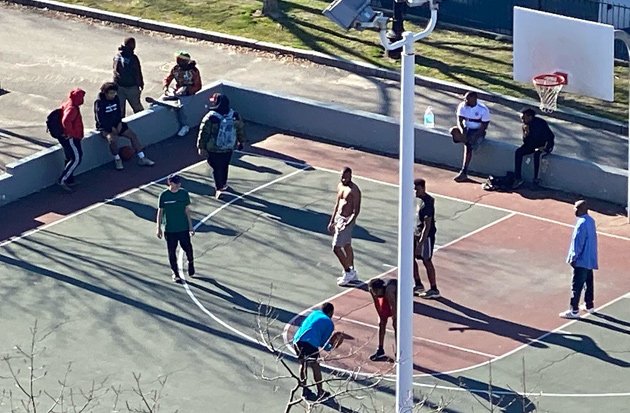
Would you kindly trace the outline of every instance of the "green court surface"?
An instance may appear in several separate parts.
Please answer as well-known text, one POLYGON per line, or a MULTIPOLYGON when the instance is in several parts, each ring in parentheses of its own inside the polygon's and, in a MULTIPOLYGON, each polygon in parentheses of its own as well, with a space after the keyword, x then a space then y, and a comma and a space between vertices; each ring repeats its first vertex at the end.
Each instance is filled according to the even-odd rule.
MULTIPOLYGON (((163 182, 149 185, 89 209, 1 247, 0 351, 7 354, 15 344, 28 345, 30 328, 36 319, 41 330, 57 326, 45 342, 46 349, 40 360, 49 372, 40 384, 53 390, 67 363, 72 362, 71 385, 83 388, 104 378, 127 389, 124 396, 131 399, 132 372, 140 373, 147 388, 155 387, 157 377, 168 375, 160 412, 283 412, 291 382, 270 382, 259 379, 264 364, 268 376, 282 372, 272 356, 256 342, 259 304, 270 300, 276 319, 270 333, 280 335, 285 325, 309 307, 345 291, 334 283, 341 272, 326 232, 338 180, 338 173, 251 155, 240 155, 233 160, 230 183, 233 192, 216 201, 209 167, 203 162, 183 171, 183 187, 191 193, 193 217, 198 228, 193 240, 198 276, 183 285, 171 283, 164 241, 155 237, 156 198, 165 187, 163 182)), ((627 299, 619 299, 602 314, 567 326, 536 343, 492 363, 492 387, 487 365, 452 373, 418 376, 418 395, 428 395, 431 406, 447 400, 449 412, 532 411, 536 403, 540 411, 569 412, 630 412, 630 352, 629 347, 630 315, 627 299), (584 345, 556 344, 562 334, 562 340, 581 340, 584 345), (524 361, 527 394, 522 397, 524 361)), ((364 199, 353 242, 360 279, 366 280, 390 270, 396 263, 397 187, 356 177, 364 199)), ((437 196, 438 245, 448 245, 508 217, 511 212, 437 196)), ((393 383, 384 380, 373 395, 377 405, 393 412, 393 383)), ((362 400, 341 399, 337 408, 347 412, 361 411, 362 400)), ((481 285, 471 300, 483 300, 487 285, 481 285)), ((12 387, 9 379, 0 381, 5 389, 12 387)), ((513 300, 527 300, 527 290, 513 300)), ((6 367, 1 366, 0 376, 6 376, 6 367)), ((93 411, 110 411, 101 406, 93 411)))

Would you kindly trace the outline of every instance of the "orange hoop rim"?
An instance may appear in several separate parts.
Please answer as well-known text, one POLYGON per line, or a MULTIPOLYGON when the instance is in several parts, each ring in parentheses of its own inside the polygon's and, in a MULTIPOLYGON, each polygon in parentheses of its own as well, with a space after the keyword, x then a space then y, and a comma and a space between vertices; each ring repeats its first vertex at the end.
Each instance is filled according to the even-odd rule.
POLYGON ((546 74, 543 74, 533 77, 532 81, 536 86, 551 87, 566 85, 567 81, 566 77, 562 74, 556 73, 550 73, 546 74))

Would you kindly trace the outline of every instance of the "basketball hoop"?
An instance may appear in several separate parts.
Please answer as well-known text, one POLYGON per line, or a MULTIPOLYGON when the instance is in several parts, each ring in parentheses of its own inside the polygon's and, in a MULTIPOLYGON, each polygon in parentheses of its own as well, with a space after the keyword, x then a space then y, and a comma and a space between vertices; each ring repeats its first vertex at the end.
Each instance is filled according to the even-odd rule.
POLYGON ((567 84, 567 75, 562 73, 553 73, 551 74, 542 74, 534 77, 532 80, 541 101, 540 108, 544 113, 551 113, 557 109, 557 100, 560 92, 565 84, 567 84))

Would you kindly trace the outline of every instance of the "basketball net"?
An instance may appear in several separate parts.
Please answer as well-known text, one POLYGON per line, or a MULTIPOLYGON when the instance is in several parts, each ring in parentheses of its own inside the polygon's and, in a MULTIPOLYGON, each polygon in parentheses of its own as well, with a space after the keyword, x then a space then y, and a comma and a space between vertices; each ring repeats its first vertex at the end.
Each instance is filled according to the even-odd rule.
POLYGON ((559 94, 566 82, 566 77, 562 74, 555 73, 553 74, 544 74, 536 76, 532 79, 533 83, 540 98, 540 109, 546 113, 553 113, 557 108, 557 101, 559 94))

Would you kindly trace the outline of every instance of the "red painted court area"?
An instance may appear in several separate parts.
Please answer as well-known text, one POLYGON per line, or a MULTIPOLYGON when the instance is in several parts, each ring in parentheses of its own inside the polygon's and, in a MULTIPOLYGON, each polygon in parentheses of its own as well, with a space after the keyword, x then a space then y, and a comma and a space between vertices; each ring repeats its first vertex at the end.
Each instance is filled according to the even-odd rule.
MULTIPOLYGON (((434 258, 440 290, 443 298, 436 300, 414 299, 414 365, 416 372, 432 374, 470 368, 496 358, 527 344, 545 348, 546 343, 533 341, 567 322, 557 314, 568 307, 570 283, 570 268, 564 261, 573 228, 518 214, 513 214, 436 252, 434 258)), ((369 357, 377 348, 378 321, 369 293, 357 288, 349 290, 330 300, 335 306, 335 328, 346 333, 353 339, 347 339, 327 365, 355 371, 358 367, 365 373, 393 373, 393 362, 370 362, 369 357)), ((596 308, 630 291, 630 280, 627 276, 626 257, 629 241, 609 236, 599 235, 600 270, 596 272, 596 308)), ((393 332, 389 331, 386 337, 385 348, 387 354, 393 357, 393 332)), ((421 276, 426 286, 426 277, 421 264, 421 276)), ((397 273, 393 270, 384 277, 395 277, 397 273)), ((288 331, 291 337, 295 326, 288 331)))

